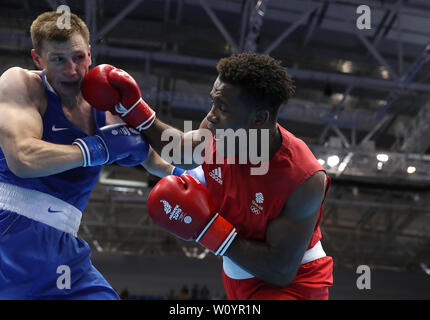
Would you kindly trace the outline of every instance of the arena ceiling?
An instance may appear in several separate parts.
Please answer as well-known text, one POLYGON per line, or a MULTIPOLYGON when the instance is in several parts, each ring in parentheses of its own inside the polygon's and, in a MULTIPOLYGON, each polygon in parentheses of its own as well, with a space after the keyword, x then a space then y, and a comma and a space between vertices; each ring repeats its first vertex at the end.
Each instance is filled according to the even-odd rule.
MULTIPOLYGON (((146 99, 156 110, 159 118, 182 129, 184 120, 192 120, 194 127, 198 125, 209 109, 209 91, 216 76, 215 67, 218 60, 235 52, 252 51, 269 54, 281 60, 296 82, 296 95, 281 110, 280 123, 306 142, 324 165, 333 179, 333 186, 328 197, 323 225, 324 247, 335 259, 335 264, 352 266, 363 264, 396 269, 416 269, 430 263, 430 212, 429 208, 430 167, 430 67, 428 62, 430 53, 430 2, 423 0, 349 1, 273 0, 263 1, 249 0, 76 0, 62 1, 2 0, 0 4, 0 67, 2 71, 16 65, 31 69, 29 26, 38 14, 65 4, 87 22, 90 30, 94 64, 109 63, 127 70, 138 80, 146 99), (357 29, 357 7, 364 4, 371 8, 371 30, 357 29), (336 165, 328 166, 329 156, 338 156, 336 165), (377 158, 377 154, 386 154, 386 162, 377 158), (414 173, 407 173, 407 167, 415 167, 414 173)), ((105 168, 84 215, 79 235, 90 242, 94 250, 130 253, 183 254, 192 257, 205 257, 207 252, 193 244, 178 240, 155 227, 146 214, 146 197, 157 179, 140 168, 124 168, 112 166, 105 168)))

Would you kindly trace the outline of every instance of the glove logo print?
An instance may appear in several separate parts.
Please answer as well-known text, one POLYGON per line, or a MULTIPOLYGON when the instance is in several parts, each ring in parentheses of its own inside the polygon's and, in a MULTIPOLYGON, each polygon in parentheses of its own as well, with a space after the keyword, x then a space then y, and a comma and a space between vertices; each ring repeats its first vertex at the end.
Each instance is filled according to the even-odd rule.
POLYGON ((139 131, 135 130, 136 129, 129 127, 131 128, 128 128, 130 132, 135 134, 139 134, 139 131))
POLYGON ((159 201, 163 203, 165 213, 168 214, 171 212, 171 208, 170 204, 166 201, 165 200, 161 200, 159 201))
POLYGON ((252 200, 252 203, 250 207, 251 212, 255 214, 256 215, 260 215, 263 210, 262 204, 264 201, 264 197, 262 193, 260 192, 255 194, 255 200, 252 200))
POLYGON ((163 205, 164 212, 168 215, 170 215, 169 219, 171 220, 173 219, 177 221, 182 221, 187 224, 189 224, 192 222, 192 218, 184 213, 178 204, 172 210, 172 206, 165 200, 160 200, 160 201, 163 205))

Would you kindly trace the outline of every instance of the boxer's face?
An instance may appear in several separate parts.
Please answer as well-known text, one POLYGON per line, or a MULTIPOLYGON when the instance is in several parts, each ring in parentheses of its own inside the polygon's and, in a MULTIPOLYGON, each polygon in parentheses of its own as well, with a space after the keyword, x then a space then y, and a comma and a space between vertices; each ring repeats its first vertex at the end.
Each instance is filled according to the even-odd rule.
POLYGON ((215 81, 210 94, 212 101, 212 106, 210 111, 207 115, 203 125, 203 127, 215 132, 216 129, 232 129, 235 131, 241 128, 248 129, 253 127, 254 113, 253 111, 254 107, 249 105, 253 103, 243 95, 239 87, 221 81, 219 76, 215 81))
POLYGON ((55 90, 61 96, 75 96, 80 93, 81 83, 91 64, 91 58, 90 47, 79 33, 74 33, 69 40, 64 42, 54 41, 44 41, 43 46, 39 54, 32 50, 33 59, 38 67, 45 70, 48 81, 55 90))
MULTIPOLYGON (((236 133, 238 129, 245 129, 249 136, 249 129, 264 129, 268 128, 269 122, 269 112, 257 104, 254 99, 246 95, 240 87, 223 82, 219 77, 215 81, 210 94, 212 101, 212 106, 210 111, 202 122, 200 128, 208 129, 215 133, 215 139, 220 143, 224 143, 225 156, 228 156, 227 151, 229 149, 228 144, 229 139, 225 139, 228 132, 218 131, 216 129, 231 129, 236 133)), ((259 142, 246 139, 247 148, 243 149, 237 142, 241 139, 235 138, 235 155, 239 155, 241 151, 249 150, 249 143, 259 142)))

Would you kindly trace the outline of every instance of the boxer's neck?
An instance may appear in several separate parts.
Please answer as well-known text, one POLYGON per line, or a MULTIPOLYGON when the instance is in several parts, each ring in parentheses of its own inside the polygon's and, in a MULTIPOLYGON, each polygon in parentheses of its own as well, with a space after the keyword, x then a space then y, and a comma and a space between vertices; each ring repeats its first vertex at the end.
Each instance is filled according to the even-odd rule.
POLYGON ((61 100, 63 107, 69 110, 79 109, 83 104, 85 102, 82 96, 80 94, 76 96, 63 96, 62 95, 61 100))
POLYGON ((282 136, 278 127, 276 123, 275 123, 274 127, 270 129, 269 140, 269 159, 271 160, 275 155, 281 146, 282 144, 282 136))

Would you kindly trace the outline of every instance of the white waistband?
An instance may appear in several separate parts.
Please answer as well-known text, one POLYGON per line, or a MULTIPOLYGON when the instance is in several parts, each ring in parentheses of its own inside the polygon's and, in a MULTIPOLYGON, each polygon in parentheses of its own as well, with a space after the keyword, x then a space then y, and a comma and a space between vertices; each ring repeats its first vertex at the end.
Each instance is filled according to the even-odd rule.
MULTIPOLYGON (((232 260, 225 256, 223 256, 223 265, 224 273, 229 277, 233 279, 247 279, 255 277, 250 273, 246 271, 232 261, 232 260)), ((302 259, 301 264, 305 264, 315 260, 327 256, 323 249, 320 241, 318 241, 313 248, 307 250, 304 255, 302 259)))
POLYGON ((45 193, 34 190, 28 189, 5 183, 0 182, 0 209, 9 210, 16 213, 39 222, 46 224, 61 231, 77 236, 81 220, 82 214, 80 210, 64 201, 45 193))

